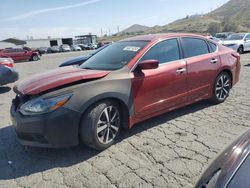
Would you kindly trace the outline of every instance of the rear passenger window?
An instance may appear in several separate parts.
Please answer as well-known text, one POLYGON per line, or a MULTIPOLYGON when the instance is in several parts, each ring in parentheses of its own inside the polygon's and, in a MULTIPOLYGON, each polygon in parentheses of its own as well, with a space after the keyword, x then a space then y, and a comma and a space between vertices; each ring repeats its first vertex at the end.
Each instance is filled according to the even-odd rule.
POLYGON ((208 41, 208 43, 210 47, 210 52, 215 52, 217 49, 217 45, 213 43, 208 41))
POLYGON ((158 60, 160 64, 169 62, 173 61, 178 60, 180 59, 179 48, 177 39, 170 39, 161 42, 152 47, 142 58, 141 61, 146 60, 158 60))
POLYGON ((205 54, 208 54, 209 52, 208 46, 205 40, 194 38, 182 38, 182 45, 184 53, 185 58, 194 57, 192 56, 197 56, 205 54))

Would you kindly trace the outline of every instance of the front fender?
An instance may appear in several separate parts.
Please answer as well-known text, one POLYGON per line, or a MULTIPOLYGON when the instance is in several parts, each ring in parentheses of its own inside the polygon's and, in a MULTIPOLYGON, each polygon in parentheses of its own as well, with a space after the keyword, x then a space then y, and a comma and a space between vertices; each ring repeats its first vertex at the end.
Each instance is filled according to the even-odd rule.
POLYGON ((128 109, 130 115, 134 114, 133 113, 133 104, 131 99, 132 99, 131 97, 121 93, 113 92, 106 92, 108 93, 103 93, 91 98, 83 103, 79 109, 79 112, 83 114, 90 106, 98 102, 99 101, 107 99, 113 99, 118 100, 124 104, 128 109))

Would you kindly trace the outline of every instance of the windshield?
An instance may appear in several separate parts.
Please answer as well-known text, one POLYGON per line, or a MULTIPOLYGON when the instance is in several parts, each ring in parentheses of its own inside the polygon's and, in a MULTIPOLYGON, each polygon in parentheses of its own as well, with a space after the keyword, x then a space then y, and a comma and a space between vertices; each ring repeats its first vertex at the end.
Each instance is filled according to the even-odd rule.
POLYGON ((85 63, 81 65, 81 68, 85 69, 104 70, 117 70, 123 67, 129 63, 129 61, 148 43, 145 41, 124 41, 122 42, 118 42, 111 45, 105 48, 95 55, 88 59, 85 63))
POLYGON ((105 48, 109 46, 110 45, 107 45, 103 46, 99 48, 98 49, 93 51, 93 52, 90 53, 91 56, 96 54, 105 48))
POLYGON ((235 34, 231 35, 227 38, 225 39, 228 40, 242 40, 244 38, 245 34, 235 34))

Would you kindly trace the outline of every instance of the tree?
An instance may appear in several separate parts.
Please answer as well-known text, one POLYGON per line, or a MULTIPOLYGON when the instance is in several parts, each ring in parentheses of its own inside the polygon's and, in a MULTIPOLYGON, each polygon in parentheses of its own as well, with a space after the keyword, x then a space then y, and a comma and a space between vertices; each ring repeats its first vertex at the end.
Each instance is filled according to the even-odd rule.
POLYGON ((208 32, 212 35, 213 35, 222 31, 222 27, 220 23, 214 22, 212 23, 210 23, 208 27, 208 32))

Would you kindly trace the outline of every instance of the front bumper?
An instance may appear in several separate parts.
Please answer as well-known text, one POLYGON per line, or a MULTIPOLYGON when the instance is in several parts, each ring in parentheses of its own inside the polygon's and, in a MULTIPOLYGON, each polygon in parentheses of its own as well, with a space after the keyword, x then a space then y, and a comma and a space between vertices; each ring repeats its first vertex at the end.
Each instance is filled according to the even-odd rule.
POLYGON ((223 45, 234 50, 237 52, 239 48, 240 45, 236 44, 226 44, 228 45, 223 45))
POLYGON ((22 145, 31 146, 51 148, 61 148, 73 146, 78 145, 79 141, 78 132, 78 128, 80 117, 79 113, 69 109, 62 107, 53 112, 47 114, 31 116, 24 116, 18 111, 13 103, 11 107, 11 119, 19 141, 22 145))

